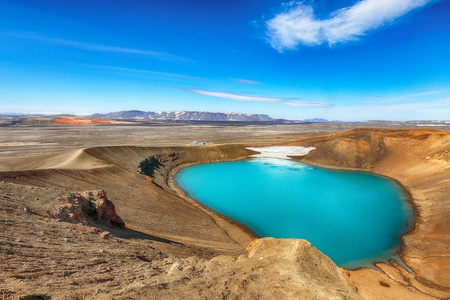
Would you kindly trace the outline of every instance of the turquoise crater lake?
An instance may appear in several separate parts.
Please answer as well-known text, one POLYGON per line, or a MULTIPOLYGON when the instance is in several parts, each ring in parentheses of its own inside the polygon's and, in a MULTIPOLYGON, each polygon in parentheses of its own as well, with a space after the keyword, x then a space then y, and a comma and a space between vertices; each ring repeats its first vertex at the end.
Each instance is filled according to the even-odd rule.
POLYGON ((268 158, 260 158, 234 162, 226 162, 196 165, 181 170, 176 176, 176 182, 192 198, 213 210, 226 216, 244 225, 260 237, 293 238, 306 239, 328 256, 341 267, 350 268, 369 266, 374 262, 398 258, 395 254, 401 246, 400 236, 410 229, 413 213, 403 189, 394 181, 384 177, 362 172, 342 171, 320 168, 289 160, 268 158))

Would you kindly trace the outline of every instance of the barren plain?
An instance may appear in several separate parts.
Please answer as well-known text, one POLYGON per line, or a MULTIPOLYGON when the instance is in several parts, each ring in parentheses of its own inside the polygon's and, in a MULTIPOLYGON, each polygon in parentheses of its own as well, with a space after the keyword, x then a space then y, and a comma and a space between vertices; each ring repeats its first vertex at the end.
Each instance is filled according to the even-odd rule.
POLYGON ((36 299, 178 299, 185 296, 194 299, 447 299, 450 295, 450 218, 448 212, 450 208, 450 132, 431 128, 378 128, 384 124, 344 123, 291 125, 162 125, 144 126, 122 125, 87 126, 0 126, 0 296, 6 299, 18 299, 28 296, 41 297, 36 299), (254 153, 244 148, 274 145, 298 145, 317 148, 298 160, 327 167, 365 170, 387 176, 399 181, 409 192, 417 213, 416 228, 403 237, 404 246, 400 256, 410 270, 393 262, 378 263, 374 269, 342 270, 305 240, 258 239, 248 230, 196 203, 177 188, 172 179, 175 172, 186 165, 206 162, 243 159, 254 153), (82 225, 59 221, 53 217, 60 202, 71 193, 104 190, 126 225, 125 229, 107 227, 103 224, 82 225), (94 226, 112 234, 108 239, 95 233, 94 226), (214 145, 190 146, 191 141, 208 141, 214 145))

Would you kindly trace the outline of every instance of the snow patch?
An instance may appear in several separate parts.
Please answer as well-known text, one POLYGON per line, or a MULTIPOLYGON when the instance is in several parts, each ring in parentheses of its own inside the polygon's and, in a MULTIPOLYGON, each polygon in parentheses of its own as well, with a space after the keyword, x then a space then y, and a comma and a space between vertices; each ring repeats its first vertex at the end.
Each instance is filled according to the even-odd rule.
POLYGON ((450 125, 442 124, 416 124, 416 126, 421 127, 437 127, 444 126, 448 126, 450 125))
POLYGON ((289 155, 290 156, 305 156, 311 151, 317 148, 313 147, 291 146, 274 146, 270 147, 247 147, 246 149, 259 152, 261 153, 252 155, 252 157, 257 157, 262 158, 260 157, 268 158, 266 157, 273 158, 290 159, 289 155))

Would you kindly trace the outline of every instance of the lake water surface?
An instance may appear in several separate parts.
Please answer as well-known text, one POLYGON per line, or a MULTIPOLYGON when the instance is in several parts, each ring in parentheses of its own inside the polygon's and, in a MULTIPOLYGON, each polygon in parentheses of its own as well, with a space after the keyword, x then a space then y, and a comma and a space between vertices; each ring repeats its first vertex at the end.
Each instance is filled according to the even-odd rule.
POLYGON ((367 173, 324 169, 285 159, 260 158, 234 162, 226 162, 196 165, 181 170, 176 177, 177 184, 188 193, 190 197, 210 208, 244 225, 261 237, 292 238, 306 239, 328 256, 341 267, 352 268, 367 266, 376 261, 385 261, 396 257, 395 253, 401 245, 399 237, 410 228, 413 213, 403 189, 393 180, 367 173))

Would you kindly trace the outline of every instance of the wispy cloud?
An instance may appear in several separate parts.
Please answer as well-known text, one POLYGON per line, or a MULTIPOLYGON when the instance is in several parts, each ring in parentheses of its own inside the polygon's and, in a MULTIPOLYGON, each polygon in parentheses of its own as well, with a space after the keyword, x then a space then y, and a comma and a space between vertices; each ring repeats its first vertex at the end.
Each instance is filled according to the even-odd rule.
POLYGON ((115 53, 136 55, 140 55, 154 58, 159 60, 177 62, 194 62, 194 60, 171 54, 167 53, 131 48, 107 45, 83 42, 74 40, 64 39, 49 37, 41 35, 35 33, 13 32, 3 32, 0 34, 4 35, 17 38, 34 40, 41 43, 75 48, 84 50, 115 53))
POLYGON ((450 112, 450 97, 444 97, 429 101, 383 104, 378 103, 356 105, 336 106, 328 109, 326 117, 343 120, 355 120, 359 121, 364 120, 403 120, 422 120, 431 119, 449 120, 450 112))
POLYGON ((0 111, 0 115, 60 115, 65 114, 62 112, 55 112, 37 111, 0 111))
POLYGON ((239 83, 251 85, 259 84, 260 82, 254 80, 244 79, 236 78, 232 78, 231 80, 239 83))
POLYGON ((283 98, 269 97, 250 96, 246 95, 242 95, 224 92, 220 92, 204 90, 196 89, 186 89, 186 90, 197 94, 209 96, 234 100, 239 101, 263 102, 283 102, 284 100, 283 98))
POLYGON ((309 46, 319 45, 324 43, 333 44, 355 40, 372 30, 379 28, 391 22, 414 9, 421 7, 435 0, 362 0, 350 7, 344 8, 331 13, 330 18, 326 19, 318 19, 315 15, 312 7, 299 2, 289 6, 286 11, 277 15, 272 19, 267 22, 267 33, 271 46, 280 52, 286 49, 295 49, 299 44, 309 46))
POLYGON ((428 90, 430 91, 418 92, 407 95, 407 97, 411 98, 422 97, 426 96, 439 94, 445 92, 442 90, 428 90))
POLYGON ((284 101, 283 103, 291 106, 302 107, 331 107, 332 105, 322 102, 312 102, 294 101, 284 101))
POLYGON ((436 98, 431 96, 433 96, 441 94, 446 93, 446 90, 442 89, 438 89, 438 90, 419 91, 391 96, 384 97, 380 96, 377 96, 378 100, 374 101, 370 101, 369 103, 381 104, 398 103, 402 103, 414 101, 423 101, 424 98, 436 98))
POLYGON ((444 98, 432 101, 413 103, 409 103, 393 104, 385 106, 383 107, 388 110, 400 111, 404 111, 404 112, 413 110, 415 111, 419 111, 422 109, 429 109, 433 108, 436 109, 445 108, 450 109, 450 97, 448 98, 444 98))
POLYGON ((211 79, 206 78, 198 77, 177 73, 162 72, 156 71, 139 69, 122 67, 102 65, 88 64, 78 64, 78 65, 96 69, 99 69, 111 71, 118 71, 116 72, 138 75, 147 75, 160 77, 173 78, 200 81, 207 81, 211 79))
POLYGON ((220 98, 222 98, 239 101, 254 102, 276 103, 280 103, 293 106, 314 107, 330 107, 331 105, 326 103, 318 102, 311 102, 295 101, 291 98, 279 97, 272 97, 252 96, 232 93, 226 92, 212 91, 199 89, 187 88, 181 88, 190 92, 202 95, 220 98))

